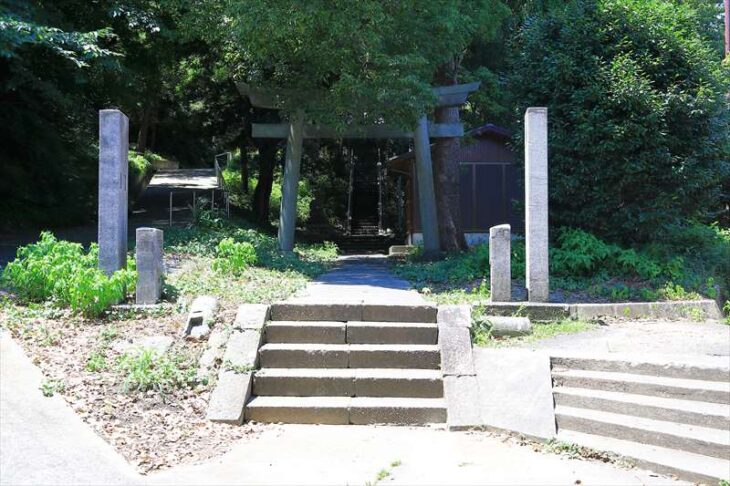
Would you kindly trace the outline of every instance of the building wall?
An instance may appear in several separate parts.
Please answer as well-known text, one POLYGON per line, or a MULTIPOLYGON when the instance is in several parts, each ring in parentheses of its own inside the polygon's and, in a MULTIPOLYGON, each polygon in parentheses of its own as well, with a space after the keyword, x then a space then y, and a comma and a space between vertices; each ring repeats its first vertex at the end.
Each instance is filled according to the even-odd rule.
MULTIPOLYGON (((511 224, 514 232, 523 232, 524 224, 521 218, 515 217, 514 204, 524 202, 524 194, 518 181, 518 172, 514 165, 514 155, 503 138, 494 136, 481 136, 468 145, 463 145, 459 153, 460 165, 460 193, 461 201, 460 208, 463 228, 468 239, 479 241, 483 234, 488 236, 490 226, 501 224, 511 224)), ((414 237, 421 232, 415 169, 412 165, 408 196, 407 216, 408 224, 408 233, 414 237)))

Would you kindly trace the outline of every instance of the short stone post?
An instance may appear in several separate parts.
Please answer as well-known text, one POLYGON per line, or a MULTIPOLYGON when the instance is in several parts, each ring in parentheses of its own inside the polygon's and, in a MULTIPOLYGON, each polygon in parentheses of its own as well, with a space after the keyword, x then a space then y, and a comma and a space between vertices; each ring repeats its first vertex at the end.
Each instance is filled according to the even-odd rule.
POLYGON ((138 275, 136 289, 136 304, 154 304, 159 300, 162 290, 163 268, 163 231, 155 228, 139 227, 136 231, 136 263, 138 275))
POLYGON ((98 202, 98 222, 99 268, 109 275, 126 266, 127 250, 127 237, 128 165, 128 118, 119 110, 112 109, 99 111, 99 171, 98 202))
POLYGON ((507 302, 511 300, 511 228, 509 224, 495 226, 490 228, 489 247, 490 281, 490 286, 491 300, 494 302, 507 302))
POLYGON ((548 141, 547 108, 541 107, 533 107, 527 109, 525 116, 525 200, 526 216, 525 225, 526 247, 526 283, 529 301, 544 302, 548 300, 549 294, 548 224, 548 141))

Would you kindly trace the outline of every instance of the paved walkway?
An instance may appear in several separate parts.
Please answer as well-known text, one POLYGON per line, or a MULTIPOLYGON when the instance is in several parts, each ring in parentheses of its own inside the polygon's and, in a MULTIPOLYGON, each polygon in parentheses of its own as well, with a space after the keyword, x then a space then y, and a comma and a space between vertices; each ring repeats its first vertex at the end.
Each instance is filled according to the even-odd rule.
POLYGON ((612 320, 596 329, 578 334, 567 334, 524 345, 529 348, 588 353, 613 353, 654 354, 675 357, 685 355, 718 356, 725 357, 730 356, 730 326, 714 321, 697 322, 691 321, 670 321, 636 320, 628 321, 612 320))
POLYGON ((82 421, 60 396, 44 397, 40 390, 42 375, 20 348, 10 337, 7 331, 0 330, 0 485, 91 484, 140 484, 141 480, 132 467, 104 440, 93 432, 91 428, 82 421))
POLYGON ((369 303, 404 303, 422 304, 426 302, 417 291, 412 290, 409 282, 397 277, 390 271, 387 257, 379 255, 365 256, 341 257, 337 268, 324 274, 314 281, 309 283, 304 291, 289 300, 295 302, 337 303, 337 302, 350 303, 364 302, 369 303))
POLYGON ((655 476, 646 471, 622 469, 613 465, 590 461, 574 460, 561 456, 536 452, 530 447, 521 446, 484 433, 451 432, 427 427, 409 427, 274 425, 256 438, 240 440, 223 458, 205 464, 180 467, 150 476, 152 484, 210 485, 214 484, 309 484, 358 485, 369 484, 470 485, 474 484, 525 485, 630 485, 689 484, 655 476), (377 482, 376 477, 381 470, 387 470, 391 475, 377 482), (397 461, 401 462, 397 467, 390 466, 397 461))

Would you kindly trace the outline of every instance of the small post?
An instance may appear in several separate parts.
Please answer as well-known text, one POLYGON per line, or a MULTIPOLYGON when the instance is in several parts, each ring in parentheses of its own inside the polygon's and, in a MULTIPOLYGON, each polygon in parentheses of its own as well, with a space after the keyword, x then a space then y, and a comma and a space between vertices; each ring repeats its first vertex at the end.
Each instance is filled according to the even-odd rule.
POLYGON ((432 256, 440 252, 440 247, 433 175, 433 170, 427 119, 424 114, 420 119, 414 133, 414 143, 416 167, 416 174, 418 186, 420 218, 424 245, 424 255, 432 256))
POLYGON ((527 108, 525 115, 525 219, 526 253, 526 282, 528 293, 528 300, 535 302, 546 302, 549 297, 548 213, 548 139, 547 108, 541 107, 527 108))
POLYGON ((155 228, 139 227, 136 231, 136 263, 138 276, 136 290, 136 304, 155 304, 159 299, 162 291, 163 263, 162 259, 163 253, 163 231, 155 228))
POLYGON ((169 194, 169 226, 172 227, 173 221, 173 195, 172 190, 169 194))
POLYGON ((300 113, 293 115, 289 127, 285 160, 284 175, 282 185, 282 194, 280 214, 280 221, 278 234, 279 248, 282 252, 293 252, 296 226, 296 208, 302 151, 303 135, 303 115, 300 113))
POLYGON ((511 246, 511 228, 509 224, 495 226, 490 228, 489 245, 490 285, 491 300, 494 302, 509 302, 511 299, 511 268, 510 264, 511 246))
POLYGON ((126 267, 127 251, 128 199, 128 118, 120 111, 115 109, 99 110, 99 170, 98 203, 98 222, 99 268, 109 275, 118 270, 126 267))

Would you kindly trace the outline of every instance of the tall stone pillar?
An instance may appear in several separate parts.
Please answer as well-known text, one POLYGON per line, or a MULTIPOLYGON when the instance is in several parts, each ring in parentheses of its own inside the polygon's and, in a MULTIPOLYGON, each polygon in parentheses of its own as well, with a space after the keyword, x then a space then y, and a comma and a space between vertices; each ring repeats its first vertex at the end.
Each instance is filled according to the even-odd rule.
POLYGON ((526 247, 526 284, 528 292, 528 300, 536 302, 547 302, 549 294, 548 220, 548 141, 547 108, 541 107, 533 107, 527 109, 525 116, 525 225, 526 247))
POLYGON ((279 247, 282 252, 293 252, 296 226, 296 208, 302 151, 303 137, 303 115, 299 113, 292 116, 288 132, 282 188, 282 194, 278 235, 279 247))
POLYGON ((414 134, 414 141, 417 183, 418 184, 419 208, 425 255, 435 255, 440 251, 440 247, 433 175, 433 168, 428 130, 428 122, 425 115, 420 118, 414 134))
POLYGON ((490 286, 491 300, 494 302, 506 302, 511 301, 511 228, 509 224, 495 226, 490 228, 489 245, 490 281, 490 286))
POLYGON ((126 266, 127 251, 128 197, 128 119, 121 111, 113 109, 99 111, 99 173, 98 204, 98 226, 99 268, 109 275, 126 266))
POLYGON ((163 231, 159 229, 153 228, 142 227, 136 229, 136 251, 135 249, 137 271, 138 275, 136 289, 136 304, 154 304, 159 300, 162 290, 163 266, 163 231))

